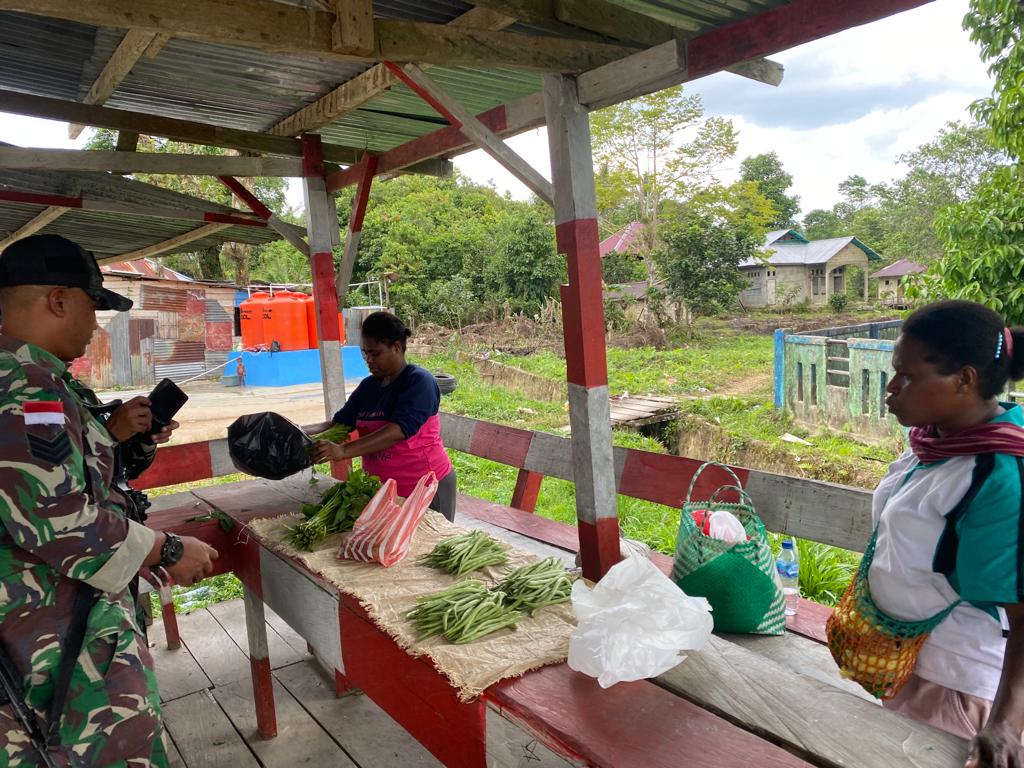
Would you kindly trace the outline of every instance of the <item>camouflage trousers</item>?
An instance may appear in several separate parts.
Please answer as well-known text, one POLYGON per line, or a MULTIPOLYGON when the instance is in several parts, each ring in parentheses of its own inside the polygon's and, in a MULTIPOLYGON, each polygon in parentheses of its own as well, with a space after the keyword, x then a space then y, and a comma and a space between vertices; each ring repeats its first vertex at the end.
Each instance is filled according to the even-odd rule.
MULTIPOLYGON (((87 643, 73 672, 60 731, 63 755, 55 756, 57 763, 76 768, 168 768, 168 758, 164 745, 158 692, 152 658, 142 636, 131 630, 123 630, 117 634, 96 638, 87 643)), ((40 765, 39 757, 20 724, 13 716, 9 707, 0 707, 0 768, 27 768, 40 765)))

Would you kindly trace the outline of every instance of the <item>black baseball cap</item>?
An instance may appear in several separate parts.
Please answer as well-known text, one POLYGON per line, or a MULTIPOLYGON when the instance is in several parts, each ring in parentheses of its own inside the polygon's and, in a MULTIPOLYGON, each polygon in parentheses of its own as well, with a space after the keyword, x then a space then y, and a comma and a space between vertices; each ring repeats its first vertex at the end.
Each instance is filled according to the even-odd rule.
POLYGON ((81 288, 97 302, 98 310, 128 311, 133 305, 132 300, 102 287, 103 278, 93 254, 63 236, 47 234, 30 236, 17 241, 6 248, 0 255, 0 287, 24 285, 49 285, 81 288))

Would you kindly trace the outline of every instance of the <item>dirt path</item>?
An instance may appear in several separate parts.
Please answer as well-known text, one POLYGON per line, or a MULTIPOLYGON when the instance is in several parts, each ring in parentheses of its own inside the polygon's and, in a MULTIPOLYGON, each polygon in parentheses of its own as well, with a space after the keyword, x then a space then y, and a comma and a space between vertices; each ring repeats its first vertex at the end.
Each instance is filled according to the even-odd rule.
POLYGON ((739 397, 755 395, 767 395, 771 393, 774 379, 774 372, 770 370, 763 370, 749 373, 742 378, 730 382, 723 388, 713 393, 713 395, 739 397))
MULTIPOLYGON (((189 384, 185 387, 190 399, 176 417, 182 426, 176 431, 172 443, 186 443, 224 437, 228 425, 240 415, 265 411, 274 411, 288 417, 299 424, 309 424, 325 420, 322 389, 319 383, 277 388, 228 388, 206 382, 189 384)), ((98 393, 101 400, 108 402, 115 399, 125 400, 140 394, 146 394, 148 391, 111 391, 98 393)), ((346 389, 351 393, 358 381, 349 381, 346 389)))

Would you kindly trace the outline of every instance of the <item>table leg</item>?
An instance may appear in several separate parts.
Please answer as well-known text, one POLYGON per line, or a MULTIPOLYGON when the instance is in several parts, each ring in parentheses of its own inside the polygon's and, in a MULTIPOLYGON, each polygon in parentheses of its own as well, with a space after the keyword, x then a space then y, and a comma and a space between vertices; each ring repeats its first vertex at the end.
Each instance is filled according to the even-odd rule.
POLYGON ((172 597, 171 588, 167 586, 161 586, 158 591, 164 627, 166 643, 169 650, 175 650, 180 648, 181 644, 178 625, 172 597))
POLYGON ((258 731, 261 737, 267 739, 277 737, 276 711, 273 692, 273 683, 269 655, 263 600, 247 586, 243 585, 243 595, 254 698, 258 731))

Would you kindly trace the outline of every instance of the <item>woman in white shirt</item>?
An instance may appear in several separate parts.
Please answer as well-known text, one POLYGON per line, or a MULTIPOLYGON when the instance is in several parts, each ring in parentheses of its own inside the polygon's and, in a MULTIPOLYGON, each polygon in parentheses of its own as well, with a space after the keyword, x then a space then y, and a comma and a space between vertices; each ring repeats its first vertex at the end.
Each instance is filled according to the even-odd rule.
POLYGON ((866 573, 870 599, 883 614, 903 622, 939 620, 921 648, 910 680, 884 705, 972 740, 968 767, 1024 767, 1024 564, 1024 413, 1019 405, 998 401, 1009 380, 1024 377, 1024 329, 1008 330, 997 313, 972 302, 948 301, 922 307, 905 321, 893 355, 894 375, 887 388, 889 412, 910 429, 910 449, 897 459, 874 493, 873 514, 877 529, 873 559, 866 573))

